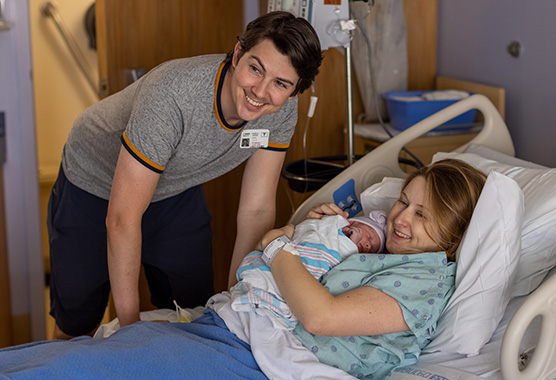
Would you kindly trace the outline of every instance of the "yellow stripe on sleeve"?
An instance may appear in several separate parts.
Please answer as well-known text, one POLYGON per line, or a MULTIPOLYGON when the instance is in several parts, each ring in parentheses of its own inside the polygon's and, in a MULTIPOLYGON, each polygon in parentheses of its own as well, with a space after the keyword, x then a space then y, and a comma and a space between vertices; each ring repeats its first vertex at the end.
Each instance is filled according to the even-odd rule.
POLYGON ((124 130, 122 137, 122 141, 126 149, 141 163, 157 172, 161 173, 166 168, 152 161, 145 156, 138 150, 133 145, 129 140, 124 130))

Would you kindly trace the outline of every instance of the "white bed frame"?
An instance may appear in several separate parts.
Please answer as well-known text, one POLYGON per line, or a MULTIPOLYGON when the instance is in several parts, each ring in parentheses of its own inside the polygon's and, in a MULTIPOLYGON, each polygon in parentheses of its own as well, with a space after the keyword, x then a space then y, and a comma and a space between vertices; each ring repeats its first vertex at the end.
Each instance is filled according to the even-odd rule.
POLYGON ((501 369, 504 380, 556 380, 556 275, 552 275, 530 295, 514 315, 505 332, 501 350, 501 369), (542 325, 538 343, 534 355, 524 370, 520 371, 517 359, 519 355, 519 345, 528 327, 535 317, 542 316, 542 325))
POLYGON ((483 145, 502 153, 513 156, 515 152, 512 140, 504 121, 492 103, 484 95, 476 94, 454 104, 434 114, 411 127, 374 149, 338 175, 317 191, 298 208, 293 215, 290 222, 296 224, 303 218, 315 203, 322 202, 328 202, 333 199, 333 193, 350 179, 355 180, 355 193, 359 194, 371 185, 380 181, 385 177, 399 177, 404 178, 407 174, 399 167, 398 159, 401 149, 407 144, 440 125, 469 110, 476 109, 484 115, 484 125, 480 133, 469 142, 455 150, 461 152, 471 143, 483 145))
MULTIPOLYGON (((317 191, 298 208, 289 221, 294 224, 299 223, 315 203, 331 201, 336 190, 350 180, 355 180, 355 194, 360 194, 371 185, 381 181, 385 176, 405 178, 406 174, 399 166, 398 161, 399 153, 405 145, 436 127, 469 110, 476 109, 481 112, 484 118, 484 125, 480 133, 469 142, 454 151, 463 152, 469 144, 479 144, 511 156, 515 155, 514 145, 505 123, 495 107, 485 96, 477 94, 456 103, 425 119, 374 149, 330 181, 317 191)), ((500 357, 502 375, 504 380, 556 380, 556 275, 545 281, 536 291, 531 294, 515 315, 505 332, 500 357), (525 332, 533 319, 540 314, 542 318, 542 326, 539 341, 533 357, 524 370, 518 368, 519 346, 525 332)))

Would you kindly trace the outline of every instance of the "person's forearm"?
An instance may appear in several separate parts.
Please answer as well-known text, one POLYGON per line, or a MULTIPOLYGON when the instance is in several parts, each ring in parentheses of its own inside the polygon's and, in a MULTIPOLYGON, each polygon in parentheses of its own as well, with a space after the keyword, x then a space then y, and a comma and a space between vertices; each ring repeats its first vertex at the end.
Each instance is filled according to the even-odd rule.
POLYGON ((142 242, 141 225, 143 214, 149 205, 157 185, 160 174, 148 169, 140 163, 122 146, 113 180, 108 208, 106 221, 108 245, 108 262, 111 287, 117 314, 121 326, 130 324, 139 320, 139 298, 138 281, 141 263, 141 246, 142 242))
POLYGON ((396 299, 371 286, 364 286, 350 290, 334 296, 306 270, 298 256, 293 255, 281 249, 274 257, 271 263, 271 270, 280 292, 290 308, 306 330, 315 335, 334 336, 380 335, 408 330, 402 310, 396 299))
POLYGON ((329 315, 330 307, 335 301, 335 297, 314 278, 307 270, 304 266, 299 257, 285 251, 281 251, 276 254, 271 264, 271 270, 280 292, 292 311, 307 330, 315 334, 319 333, 327 322, 329 315))
POLYGON ((140 269, 141 241, 141 233, 140 229, 129 227, 125 228, 121 226, 108 226, 107 230, 108 238, 108 259, 109 273, 112 293, 117 316, 122 327, 139 321, 139 300, 138 281, 140 269))
POLYGON ((233 286, 237 281, 236 272, 243 259, 247 254, 255 249, 257 244, 265 233, 272 229, 275 221, 275 214, 272 212, 268 212, 257 215, 247 216, 238 216, 238 221, 237 234, 230 266, 229 279, 228 283, 229 287, 233 286))

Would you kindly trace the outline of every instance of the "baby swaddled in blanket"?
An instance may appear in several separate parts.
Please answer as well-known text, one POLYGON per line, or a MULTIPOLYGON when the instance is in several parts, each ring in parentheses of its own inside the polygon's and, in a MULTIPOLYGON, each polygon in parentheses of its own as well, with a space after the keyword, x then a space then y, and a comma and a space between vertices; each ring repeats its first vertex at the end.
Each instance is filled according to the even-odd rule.
MULTIPOLYGON (((382 252, 385 245, 387 215, 379 210, 370 212, 369 216, 357 217, 346 219, 339 215, 325 216, 321 219, 307 219, 296 226, 290 243, 283 249, 288 249, 293 254, 298 255, 309 272, 318 280, 332 268, 349 256, 356 253, 373 253, 382 252)), ((283 329, 292 329, 297 325, 297 320, 280 294, 269 267, 265 262, 261 251, 253 251, 245 257, 237 272, 238 283, 231 288, 232 308, 236 311, 255 311, 262 314, 268 315, 275 327, 283 329)))

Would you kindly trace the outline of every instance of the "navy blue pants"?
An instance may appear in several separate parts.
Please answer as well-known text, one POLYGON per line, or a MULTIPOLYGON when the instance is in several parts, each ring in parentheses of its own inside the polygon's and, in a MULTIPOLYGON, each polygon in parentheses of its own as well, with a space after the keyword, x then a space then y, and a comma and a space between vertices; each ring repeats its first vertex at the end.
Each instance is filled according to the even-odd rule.
MULTIPOLYGON (((107 259, 107 243, 105 221, 109 202, 76 187, 67 180, 61 168, 49 200, 47 221, 49 236, 51 268, 51 282, 50 287, 51 309, 50 313, 56 320, 57 324, 64 333, 75 336, 88 333, 101 322, 108 300, 110 288, 107 259)), ((174 308, 174 300, 182 307, 202 306, 213 293, 212 244, 211 217, 201 185, 167 199, 150 204, 142 217, 142 261, 151 294, 151 303, 159 308, 174 308)))

